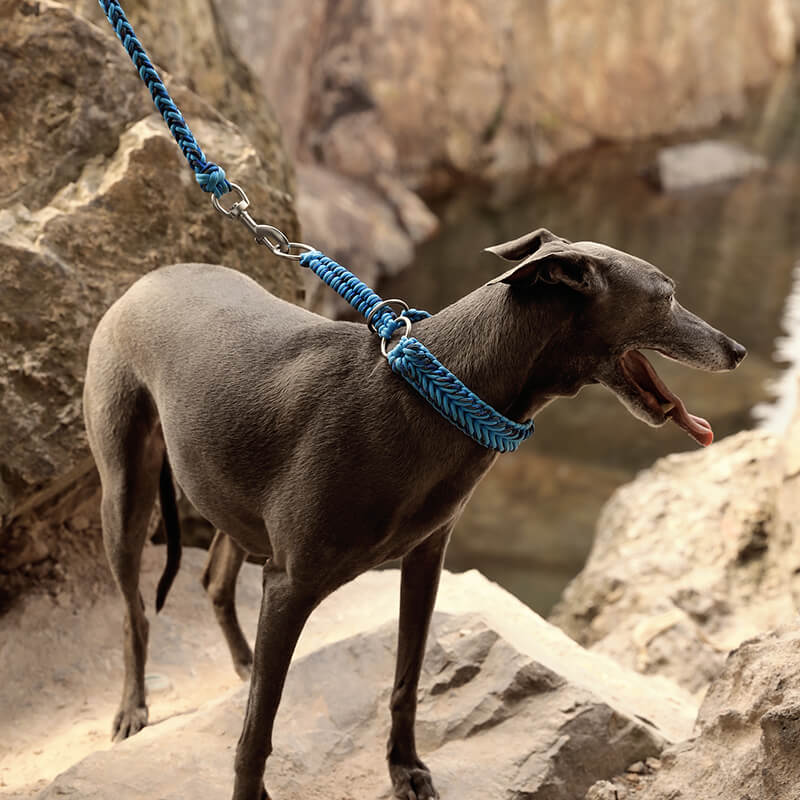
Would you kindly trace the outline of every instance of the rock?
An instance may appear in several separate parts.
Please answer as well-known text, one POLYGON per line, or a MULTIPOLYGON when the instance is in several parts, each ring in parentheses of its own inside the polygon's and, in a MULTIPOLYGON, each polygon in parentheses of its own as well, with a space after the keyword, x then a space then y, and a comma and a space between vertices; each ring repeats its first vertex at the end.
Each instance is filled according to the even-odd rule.
POLYGON ((665 457, 614 494, 598 520, 596 540, 585 568, 567 588, 551 619, 579 642, 643 673, 667 675, 691 691, 703 690, 722 668, 726 653, 746 639, 794 619, 800 568, 800 542, 795 534, 797 474, 787 470, 799 453, 797 431, 779 440, 762 432, 743 432, 702 451, 665 457))
MULTIPOLYGON (((207 0, 149 0, 145 3, 130 3, 124 6, 125 12, 154 64, 159 69, 185 85, 239 128, 253 145, 269 175, 269 184, 272 190, 293 193, 293 167, 282 142, 280 128, 276 115, 251 70, 241 61, 221 19, 227 13, 225 8, 207 0)), ((93 26, 117 48, 121 63, 126 57, 96 0, 66 0, 66 4, 93 26)), ((255 177, 247 173, 230 173, 229 177, 238 183, 250 185, 255 177)))
MULTIPOLYGON (((0 92, 0 113, 5 121, 0 173, 5 190, 0 205, 0 384, 4 412, 0 418, 0 527, 29 512, 38 502, 86 475, 90 470, 81 417, 81 390, 86 352, 93 327, 106 308, 141 274, 165 263, 194 260, 221 263, 246 271, 271 290, 294 301, 301 296, 296 268, 255 246, 246 232, 213 212, 152 104, 149 95, 120 45, 58 3, 17 1, 5 5, 0 26, 0 68, 13 92, 0 92), (81 59, 64 58, 65 43, 81 59)), ((278 226, 294 239, 299 231, 282 166, 264 162, 243 133, 179 83, 169 79, 170 88, 206 154, 246 184, 255 216, 278 226)), ((280 152, 280 141, 272 140, 273 149, 280 152)))
POLYGON ((767 633, 746 642, 729 655, 723 671, 712 684, 699 712, 695 736, 689 741, 665 750, 663 769, 638 784, 636 793, 627 794, 620 779, 612 781, 620 800, 634 797, 638 800, 690 800, 713 797, 722 800, 795 800, 800 779, 797 752, 800 742, 800 633, 795 629, 767 633))
MULTIPOLYGON (((304 240, 356 271, 365 280, 375 281, 379 276, 393 274, 411 264, 415 245, 428 238, 438 227, 437 220, 420 198, 391 176, 368 176, 367 182, 335 174, 311 163, 300 166, 295 192, 293 169, 280 143, 280 129, 269 99, 245 62, 226 22, 231 10, 210 0, 198 4, 188 0, 172 3, 157 1, 130 7, 130 20, 155 63, 192 88, 197 94, 238 125, 256 147, 264 161, 280 174, 280 182, 295 194, 304 240)), ((333 317, 353 314, 350 306, 304 271, 311 308, 333 317)), ((114 36, 95 0, 70 0, 70 5, 109 36, 114 36)))
POLYGON ((729 2, 725 0, 691 0, 666 5, 605 0, 586 5, 582 0, 523 2, 519 0, 465 0, 436 4, 415 0, 387 5, 379 0, 345 0, 329 5, 291 0, 236 0, 226 3, 222 18, 234 47, 259 77, 261 88, 273 101, 291 149, 299 158, 363 180, 384 174, 395 175, 412 188, 441 189, 464 177, 491 177, 523 171, 599 139, 624 140, 710 126, 726 117, 740 115, 746 106, 745 89, 768 81, 795 58, 795 27, 790 0, 729 2), (265 48, 263 31, 281 31, 265 48))
MULTIPOLYGON (((662 740, 679 741, 690 734, 698 705, 667 679, 634 674, 602 655, 587 652, 502 589, 474 571, 458 575, 443 573, 437 608, 444 614, 429 645, 419 741, 443 780, 456 782, 466 762, 487 765, 479 781, 522 786, 562 777, 571 788, 613 774, 596 757, 606 747, 615 771, 660 752, 662 740), (528 748, 529 765, 511 769, 511 760, 528 748), (570 767, 578 743, 589 755, 570 767), (529 777, 535 763, 544 770, 539 778, 529 777)), ((399 588, 398 570, 366 573, 327 598, 312 615, 303 631, 295 656, 311 658, 290 685, 277 728, 280 754, 270 772, 277 798, 306 797, 305 788, 323 793, 363 762, 364 790, 326 796, 375 797, 387 782, 382 755, 388 724, 388 693, 392 682, 399 588), (304 789, 296 789, 288 760, 297 758, 304 789), (362 719, 365 731, 351 730, 362 719), (331 778, 318 775, 330 767, 331 778)), ((15 735, 0 738, 0 775, 26 799, 37 779, 50 779, 96 750, 109 748, 108 730, 118 702, 122 668, 121 637, 122 605, 115 588, 81 586, 58 602, 45 595, 30 595, 0 620, 0 670, 16 678, 0 684, 0 708, 10 709, 4 722, 15 735), (35 753, 44 750, 49 754, 45 764, 35 753)), ((162 750, 173 753, 174 763, 168 770, 148 769, 181 786, 174 769, 219 771, 209 784, 221 797, 229 795, 232 748, 240 731, 242 694, 225 700, 224 737, 204 733, 202 748, 187 737, 211 724, 205 712, 174 736, 178 715, 193 711, 240 684, 198 578, 207 554, 191 547, 184 550, 181 568, 162 613, 153 615, 152 604, 165 556, 163 547, 147 546, 144 551, 142 589, 150 622, 148 675, 159 675, 174 687, 151 697, 150 717, 162 750), (175 753, 185 743, 196 752, 175 753)), ((247 638, 252 641, 261 596, 261 569, 245 563, 237 587, 237 606, 247 638)), ((112 753, 91 755, 72 775, 82 775, 101 756, 104 769, 127 751, 114 746, 112 753)), ((92 778, 93 792, 102 794, 109 781, 92 778)), ((108 776, 125 774, 124 765, 108 776)), ((556 785, 553 797, 564 796, 556 785)))
MULTIPOLYGON (((417 741, 444 797, 491 796, 502 790, 510 796, 567 800, 582 796, 597 777, 610 776, 632 759, 660 752, 664 741, 648 724, 619 712, 538 662, 522 655, 475 615, 439 615, 435 618, 421 685, 417 741)), ((372 632, 358 635, 316 651, 295 663, 288 678, 274 736, 275 750, 268 770, 267 783, 276 798, 341 796, 364 797, 382 796, 388 785, 383 752, 396 635, 394 622, 372 632)), ((230 794, 234 748, 246 702, 247 686, 194 713, 156 725, 108 753, 97 754, 64 773, 40 796, 44 799, 78 792, 83 798, 185 798, 202 785, 204 798, 226 798, 230 794), (148 764, 148 777, 130 778, 142 763, 148 764)))
POLYGON ((654 179, 665 192, 695 188, 713 183, 738 179, 752 173, 766 170, 767 162, 763 156, 752 153, 736 144, 723 141, 708 140, 663 148, 659 151, 654 168, 654 179))
MULTIPOLYGON (((304 240, 321 250, 331 258, 354 271, 362 281, 373 287, 383 275, 394 275, 410 264, 413 258, 415 245, 429 237, 438 227, 437 220, 415 195, 390 178, 383 179, 384 196, 365 184, 320 167, 302 163, 297 165, 298 198, 297 207, 303 228, 304 240)), ((309 271, 304 271, 307 302, 310 308, 334 317, 356 314, 351 306, 309 271)))

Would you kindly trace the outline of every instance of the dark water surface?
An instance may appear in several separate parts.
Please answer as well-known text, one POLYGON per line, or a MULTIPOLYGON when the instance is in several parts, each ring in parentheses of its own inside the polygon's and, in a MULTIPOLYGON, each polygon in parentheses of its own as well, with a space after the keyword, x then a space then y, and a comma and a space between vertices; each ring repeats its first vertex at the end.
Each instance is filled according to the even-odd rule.
MULTIPOLYGON (((734 140, 767 157, 768 171, 734 183, 671 194, 659 193, 641 176, 663 142, 631 146, 604 146, 564 160, 548 173, 489 188, 467 188, 436 209, 444 223, 438 236, 421 248, 413 268, 379 287, 383 297, 403 297, 416 307, 436 311, 502 271, 502 262, 480 250, 543 225, 570 240, 597 240, 640 256, 660 267, 677 281, 681 303, 747 346, 749 357, 735 373, 699 373, 652 354, 658 372, 694 413, 710 419, 717 439, 761 423, 779 428, 794 395, 790 367, 800 349, 800 279, 794 276, 800 253, 800 71, 795 70, 753 100, 746 119, 692 137, 734 140)), ((632 418, 609 391, 592 385, 574 399, 557 401, 537 416, 535 436, 514 454, 502 456, 475 493, 454 534, 447 561, 451 570, 478 569, 545 614, 587 557, 599 511, 614 489, 662 455, 697 447, 690 438, 672 424, 655 430, 632 418)))

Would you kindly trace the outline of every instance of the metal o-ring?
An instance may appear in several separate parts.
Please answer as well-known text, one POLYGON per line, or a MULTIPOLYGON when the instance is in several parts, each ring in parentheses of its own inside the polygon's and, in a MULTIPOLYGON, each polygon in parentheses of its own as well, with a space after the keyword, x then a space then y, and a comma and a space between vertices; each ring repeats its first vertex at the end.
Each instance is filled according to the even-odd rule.
POLYGON ((381 301, 374 306, 366 318, 367 327, 372 331, 377 334, 378 332, 374 325, 372 324, 372 320, 380 309, 381 309, 395 303, 401 305, 405 311, 410 310, 408 304, 401 299, 394 298, 381 301))

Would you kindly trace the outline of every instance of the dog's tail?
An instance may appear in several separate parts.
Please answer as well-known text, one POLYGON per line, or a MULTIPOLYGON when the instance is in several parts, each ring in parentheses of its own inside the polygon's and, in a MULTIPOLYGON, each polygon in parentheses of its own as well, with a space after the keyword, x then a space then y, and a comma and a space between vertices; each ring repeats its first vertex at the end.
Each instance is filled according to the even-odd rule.
POLYGON ((180 534, 180 526, 174 485, 172 477, 172 472, 165 452, 160 473, 160 498, 161 510, 165 528, 167 548, 167 559, 164 571, 158 583, 156 599, 156 613, 162 609, 168 592, 179 569, 182 553, 180 534))

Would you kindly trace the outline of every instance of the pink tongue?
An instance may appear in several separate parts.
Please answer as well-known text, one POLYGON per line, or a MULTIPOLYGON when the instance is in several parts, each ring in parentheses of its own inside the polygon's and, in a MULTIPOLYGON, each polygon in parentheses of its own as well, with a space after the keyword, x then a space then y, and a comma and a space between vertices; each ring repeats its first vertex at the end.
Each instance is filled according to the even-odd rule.
POLYGON ((702 446, 709 446, 713 441, 713 431, 709 422, 703 418, 690 414, 680 398, 671 391, 660 378, 648 360, 640 352, 633 350, 626 354, 627 358, 645 372, 652 384, 651 388, 644 385, 645 390, 652 394, 655 389, 654 401, 666 401, 674 404, 674 408, 665 415, 684 430, 702 446))
POLYGON ((713 431, 708 421, 698 416, 693 415, 687 412, 682 402, 679 399, 674 408, 666 415, 680 427, 684 430, 701 445, 705 447, 709 445, 713 442, 713 431))

